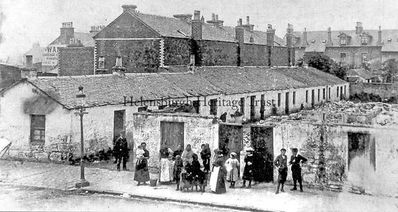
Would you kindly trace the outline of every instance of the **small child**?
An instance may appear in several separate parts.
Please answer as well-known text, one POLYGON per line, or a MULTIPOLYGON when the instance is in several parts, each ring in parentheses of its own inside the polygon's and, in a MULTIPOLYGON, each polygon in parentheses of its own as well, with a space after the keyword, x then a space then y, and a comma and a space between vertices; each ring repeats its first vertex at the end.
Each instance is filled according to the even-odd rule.
POLYGON ((180 190, 180 175, 183 168, 183 163, 182 159, 180 155, 176 155, 175 161, 174 164, 174 168, 173 172, 174 176, 174 180, 175 180, 177 185, 177 189, 176 189, 177 191, 180 190))
POLYGON ((226 178, 229 183, 230 181, 230 187, 228 188, 235 188, 235 182, 238 180, 239 176, 239 166, 240 166, 239 162, 236 158, 237 153, 233 152, 230 154, 230 158, 228 159, 227 160, 225 164, 227 171, 227 176, 226 178))

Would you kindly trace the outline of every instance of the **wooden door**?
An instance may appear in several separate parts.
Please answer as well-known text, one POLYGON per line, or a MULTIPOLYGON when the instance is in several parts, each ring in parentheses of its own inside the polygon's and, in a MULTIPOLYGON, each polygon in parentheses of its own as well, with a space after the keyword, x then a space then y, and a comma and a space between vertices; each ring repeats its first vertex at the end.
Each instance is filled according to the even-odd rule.
POLYGON ((182 122, 170 122, 162 121, 161 124, 161 148, 167 147, 174 151, 175 150, 177 149, 178 145, 180 145, 184 148, 184 123, 182 122))
MULTIPOLYGON (((232 152, 236 152, 238 161, 240 157, 240 152, 243 148, 243 127, 240 125, 224 124, 220 124, 219 127, 219 149, 222 150, 224 146, 228 148, 229 150, 228 154, 232 152)), ((224 155, 225 158, 229 157, 229 155, 224 155)))

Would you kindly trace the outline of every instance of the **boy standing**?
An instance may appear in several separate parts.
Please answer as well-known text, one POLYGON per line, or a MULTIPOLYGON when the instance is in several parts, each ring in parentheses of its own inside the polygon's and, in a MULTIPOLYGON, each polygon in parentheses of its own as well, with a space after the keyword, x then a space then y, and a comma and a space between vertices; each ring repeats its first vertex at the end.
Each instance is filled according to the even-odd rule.
POLYGON ((274 162, 274 164, 278 169, 278 184, 276 192, 276 194, 279 194, 279 188, 281 192, 284 192, 284 182, 286 181, 287 173, 287 156, 285 155, 286 151, 286 149, 282 148, 281 150, 281 154, 277 156, 274 162))
POLYGON ((306 158, 298 154, 298 149, 296 148, 292 148, 292 155, 289 164, 291 164, 292 175, 294 184, 294 187, 291 189, 292 191, 297 190, 297 180, 299 183, 300 187, 300 191, 303 192, 302 183, 301 168, 300 164, 303 163, 304 163, 308 160, 306 158))

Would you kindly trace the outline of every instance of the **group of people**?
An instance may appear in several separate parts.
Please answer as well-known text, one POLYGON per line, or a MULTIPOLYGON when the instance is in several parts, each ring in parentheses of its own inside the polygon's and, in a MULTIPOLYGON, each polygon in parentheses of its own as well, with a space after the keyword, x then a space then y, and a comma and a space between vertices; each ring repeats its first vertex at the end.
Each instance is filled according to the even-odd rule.
MULTIPOLYGON (((180 144, 175 150, 165 147, 160 150, 160 176, 159 181, 162 183, 176 182, 177 190, 182 190, 200 186, 201 191, 203 192, 207 184, 208 175, 210 174, 210 187, 213 192, 218 193, 226 193, 226 181, 230 183, 229 188, 235 188, 236 183, 240 177, 240 164, 237 153, 233 152, 229 153, 229 149, 225 147, 219 149, 215 149, 213 157, 210 149, 209 144, 202 144, 201 147, 200 157, 202 161, 202 165, 200 164, 198 155, 194 153, 189 143, 184 150, 180 144)), ((297 183, 298 181, 300 191, 303 192, 301 169, 301 163, 305 163, 308 159, 298 154, 298 148, 292 148, 292 155, 289 161, 286 155, 286 149, 282 148, 281 154, 276 157, 274 161, 274 165, 278 171, 278 181, 276 193, 284 192, 284 186, 288 172, 288 164, 291 165, 292 176, 294 185, 291 190, 297 190, 297 183)), ((146 143, 142 143, 136 150, 136 155, 137 159, 136 163, 134 179, 140 185, 141 183, 145 184, 150 180, 148 166, 149 152, 146 148, 146 143)), ((253 148, 248 148, 243 162, 244 165, 241 188, 251 188, 256 172, 256 159, 253 148)), ((123 170, 127 170, 126 165, 128 158, 128 146, 126 138, 121 134, 115 139, 114 146, 115 163, 117 163, 117 170, 120 171, 121 162, 123 170)))

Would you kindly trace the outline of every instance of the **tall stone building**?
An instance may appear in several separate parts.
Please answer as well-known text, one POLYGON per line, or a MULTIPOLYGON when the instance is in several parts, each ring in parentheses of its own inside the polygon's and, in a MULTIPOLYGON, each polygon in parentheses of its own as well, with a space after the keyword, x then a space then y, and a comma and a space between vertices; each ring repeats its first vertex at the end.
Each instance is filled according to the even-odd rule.
POLYGON ((350 65, 356 67, 360 67, 363 63, 368 62, 373 63, 385 61, 392 58, 398 59, 398 30, 385 30, 380 27, 376 30, 368 30, 364 28, 361 22, 357 22, 354 30, 333 30, 329 27, 326 31, 308 31, 305 29, 301 32, 294 32, 294 39, 293 39, 296 55, 296 59, 302 58, 305 54, 318 53, 325 54, 337 62, 350 65))
POLYGON ((290 64, 288 58, 294 58, 293 54, 289 57, 289 52, 283 40, 275 35, 275 31, 270 24, 266 32, 255 30, 254 25, 250 23, 250 16, 246 17, 246 23, 239 19, 236 27, 224 26, 218 15, 213 14, 211 19, 207 21, 200 15, 200 11, 196 11, 192 14, 178 14, 173 17, 165 17, 156 15, 144 14, 138 11, 136 5, 122 5, 123 13, 95 36, 95 65, 96 73, 110 73, 117 57, 121 57, 123 66, 130 72, 156 72, 164 68, 193 65, 200 66, 286 66, 290 64))

